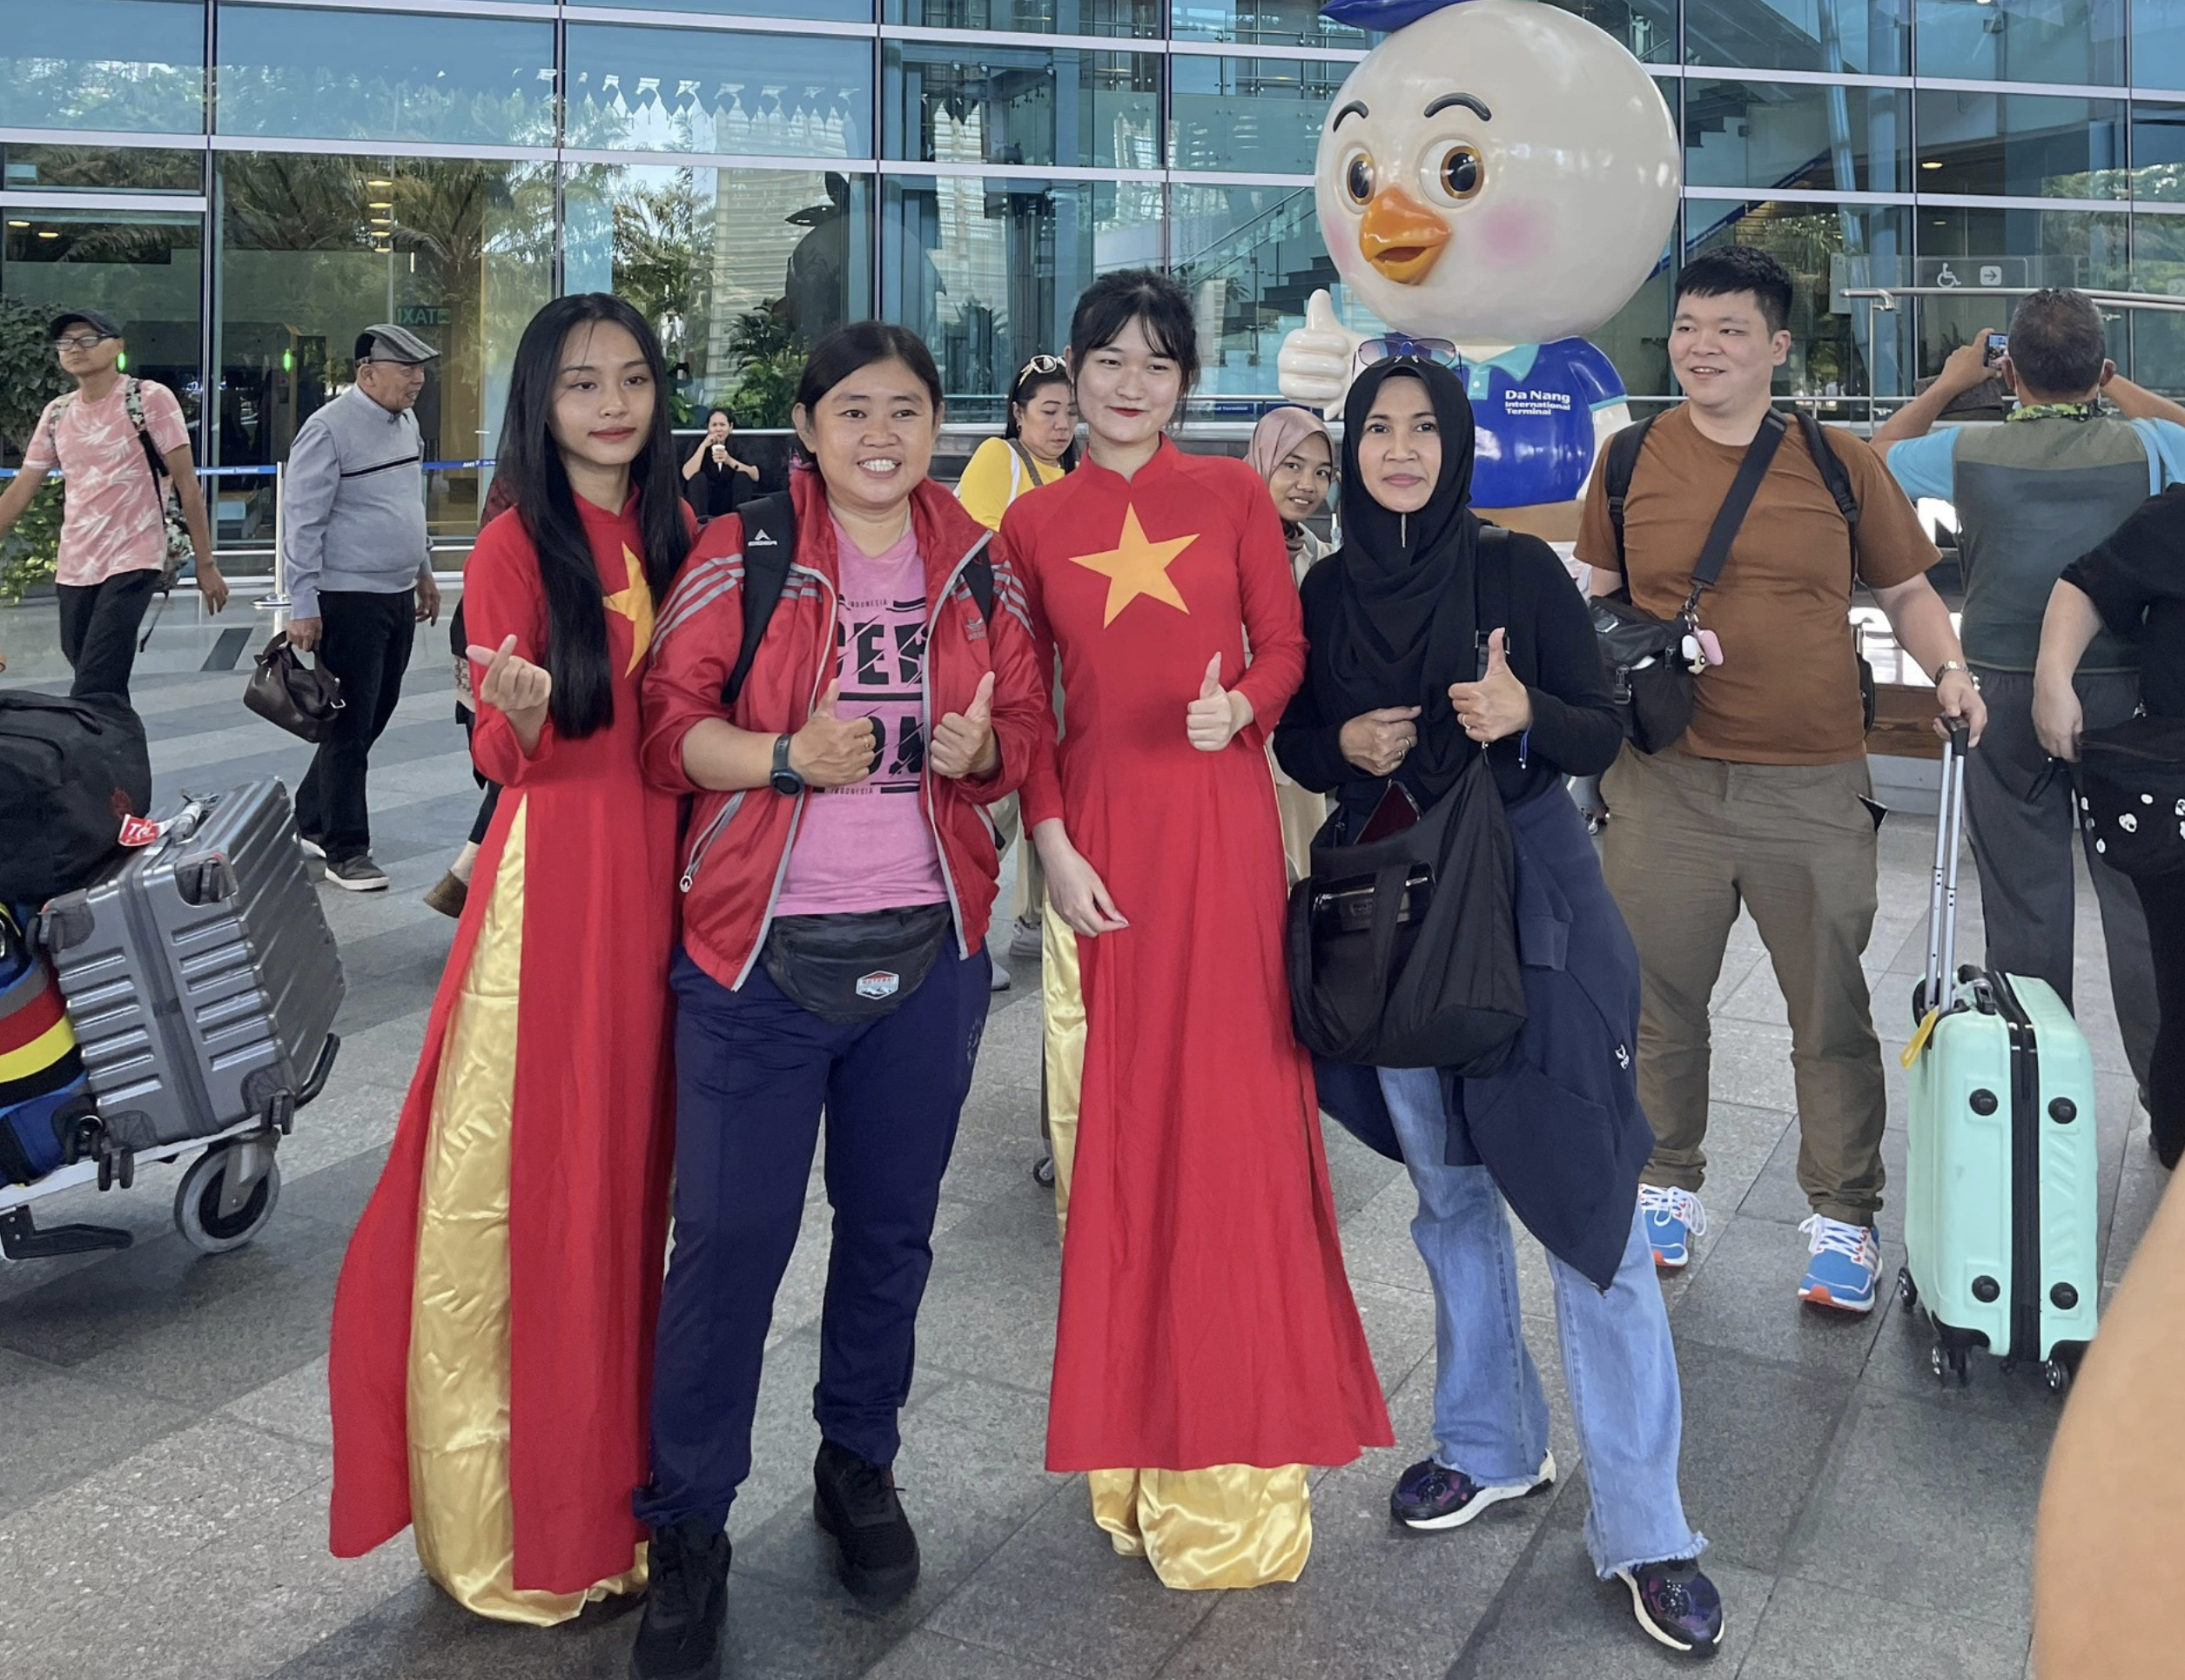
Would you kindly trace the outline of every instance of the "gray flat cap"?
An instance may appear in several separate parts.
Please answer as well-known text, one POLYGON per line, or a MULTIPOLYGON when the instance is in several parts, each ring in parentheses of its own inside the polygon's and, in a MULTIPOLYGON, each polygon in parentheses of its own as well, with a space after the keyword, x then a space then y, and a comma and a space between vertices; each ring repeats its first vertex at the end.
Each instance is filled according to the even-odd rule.
POLYGON ((355 340, 354 360, 417 364, 436 359, 440 353, 405 327, 382 322, 367 327, 355 340))

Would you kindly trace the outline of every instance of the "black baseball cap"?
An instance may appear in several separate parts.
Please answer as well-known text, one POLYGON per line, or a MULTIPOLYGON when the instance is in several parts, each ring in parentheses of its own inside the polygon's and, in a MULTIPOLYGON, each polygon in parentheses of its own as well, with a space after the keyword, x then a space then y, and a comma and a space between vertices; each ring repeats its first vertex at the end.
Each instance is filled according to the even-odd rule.
POLYGON ((49 340, 57 340, 62 337, 65 329, 78 323, 87 326, 104 338, 120 338, 124 336, 120 324, 111 315, 98 310, 84 309, 67 312, 54 318, 49 327, 49 340))

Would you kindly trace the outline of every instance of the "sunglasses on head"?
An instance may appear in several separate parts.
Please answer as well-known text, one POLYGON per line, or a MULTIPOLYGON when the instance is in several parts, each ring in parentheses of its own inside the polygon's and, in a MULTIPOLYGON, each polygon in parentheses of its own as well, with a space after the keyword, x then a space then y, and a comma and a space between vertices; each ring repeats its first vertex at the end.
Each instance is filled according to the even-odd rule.
POLYGON ((1360 369, 1385 360, 1409 358, 1432 361, 1453 367, 1458 360, 1457 346, 1451 341, 1437 338, 1415 338, 1397 333, 1370 338, 1361 343, 1355 353, 1355 366, 1360 369))
POLYGON ((1014 382, 1020 383, 1030 375, 1067 372, 1064 359, 1054 354, 1042 353, 1034 355, 1020 368, 1014 382))

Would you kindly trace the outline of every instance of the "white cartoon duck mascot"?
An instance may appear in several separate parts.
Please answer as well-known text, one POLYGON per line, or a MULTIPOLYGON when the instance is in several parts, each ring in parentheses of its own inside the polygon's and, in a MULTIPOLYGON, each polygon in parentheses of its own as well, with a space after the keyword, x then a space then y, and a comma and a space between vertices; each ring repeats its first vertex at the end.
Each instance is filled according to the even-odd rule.
POLYGON ((1637 59, 1604 31, 1540 0, 1328 0, 1322 16, 1349 25, 1394 31, 1360 64, 1338 92, 1324 122, 1316 156, 1316 206, 1324 240, 1348 294, 1390 330, 1372 337, 1343 326, 1326 291, 1313 295, 1305 326, 1287 335, 1277 362, 1283 396, 1336 413, 1356 369, 1382 356, 1414 351, 1449 360, 1466 378, 1478 428, 1473 502, 1500 522, 1555 540, 1575 536, 1577 504, 1599 442, 1629 421, 1623 384, 1610 361, 1581 336, 1612 317, 1661 261, 1682 190, 1680 144, 1665 103, 1637 59))

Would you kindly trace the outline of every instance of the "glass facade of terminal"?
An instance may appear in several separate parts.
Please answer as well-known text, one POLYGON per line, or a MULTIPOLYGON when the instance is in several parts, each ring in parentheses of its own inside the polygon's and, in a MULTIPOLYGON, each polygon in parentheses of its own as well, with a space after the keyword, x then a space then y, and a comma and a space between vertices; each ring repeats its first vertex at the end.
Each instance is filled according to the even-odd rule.
MULTIPOLYGON (((298 423, 346 380, 356 331, 390 318, 438 340, 446 356, 420 414, 436 459, 489 454, 514 341, 532 311, 557 290, 615 289, 658 323, 689 402, 735 393, 767 420, 799 344, 841 320, 879 312, 922 332, 965 407, 984 408, 1028 354, 1058 346, 1079 288, 1104 269, 1159 262, 1193 286, 1208 340, 1207 392, 1235 399, 1274 393, 1275 353, 1313 289, 1335 279, 1314 218, 1309 171, 1321 116, 1370 38, 1321 21, 1309 0, 639 0, 631 5, 472 0, 346 6, 212 0, 0 0, 0 293, 38 305, 101 306, 127 321, 133 366, 183 393, 207 465, 258 467, 283 458, 298 423)), ((1667 394, 1667 275, 1677 255, 1739 239, 1772 250, 1802 280, 1786 393, 1893 397, 2007 307, 1960 299, 1905 311, 1873 333, 1846 286, 1994 282, 2185 292, 2185 0, 1570 0, 1651 67, 1684 135, 1687 184, 1679 228, 1656 277, 1597 338, 1637 394, 1667 394)), ((2185 317, 2136 313, 2113 327, 2120 364, 2157 389, 2185 391, 2185 317)))

